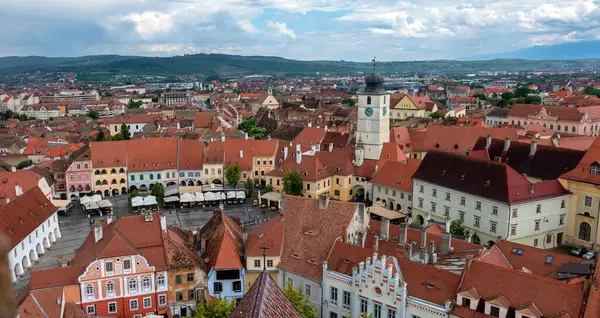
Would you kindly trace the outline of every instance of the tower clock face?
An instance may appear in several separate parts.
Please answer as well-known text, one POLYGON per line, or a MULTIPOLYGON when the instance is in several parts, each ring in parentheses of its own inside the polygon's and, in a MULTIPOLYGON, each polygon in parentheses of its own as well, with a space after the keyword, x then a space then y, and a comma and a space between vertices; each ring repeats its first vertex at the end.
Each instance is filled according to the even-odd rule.
POLYGON ((369 117, 371 117, 373 114, 373 109, 371 107, 367 107, 365 110, 365 115, 369 117))

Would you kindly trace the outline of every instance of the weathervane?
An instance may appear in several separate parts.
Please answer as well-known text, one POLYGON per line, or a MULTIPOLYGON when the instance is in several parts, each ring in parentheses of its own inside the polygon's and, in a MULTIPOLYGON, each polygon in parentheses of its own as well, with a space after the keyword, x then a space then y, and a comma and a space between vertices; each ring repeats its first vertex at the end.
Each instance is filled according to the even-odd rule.
POLYGON ((263 270, 266 271, 266 250, 271 248, 266 246, 266 243, 265 243, 259 248, 263 250, 263 270))
POLYGON ((375 56, 372 60, 373 66, 373 72, 375 72, 376 68, 376 58, 375 56))

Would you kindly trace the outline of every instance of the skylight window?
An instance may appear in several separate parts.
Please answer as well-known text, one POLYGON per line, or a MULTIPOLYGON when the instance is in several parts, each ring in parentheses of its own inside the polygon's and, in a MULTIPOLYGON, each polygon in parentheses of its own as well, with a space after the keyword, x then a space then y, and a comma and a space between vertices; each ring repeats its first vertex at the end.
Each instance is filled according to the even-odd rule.
POLYGON ((552 264, 553 260, 553 256, 551 255, 549 255, 546 257, 545 264, 552 264))

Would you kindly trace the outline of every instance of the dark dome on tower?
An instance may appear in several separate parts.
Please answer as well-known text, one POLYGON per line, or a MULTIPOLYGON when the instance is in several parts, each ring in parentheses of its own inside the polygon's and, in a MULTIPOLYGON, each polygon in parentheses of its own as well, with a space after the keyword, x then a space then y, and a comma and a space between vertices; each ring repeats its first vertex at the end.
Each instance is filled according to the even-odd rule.
POLYGON ((384 78, 379 74, 374 72, 366 76, 364 80, 366 85, 362 91, 362 93, 369 94, 385 94, 385 90, 383 88, 384 78))
POLYGON ((368 85, 374 85, 383 84, 384 82, 384 81, 383 77, 379 74, 373 72, 365 77, 365 83, 368 85))

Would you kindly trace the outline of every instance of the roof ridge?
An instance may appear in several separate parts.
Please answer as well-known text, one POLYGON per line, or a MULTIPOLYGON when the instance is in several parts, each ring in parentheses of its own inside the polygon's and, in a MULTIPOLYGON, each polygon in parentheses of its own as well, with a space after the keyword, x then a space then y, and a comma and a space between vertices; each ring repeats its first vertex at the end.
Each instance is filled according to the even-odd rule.
POLYGON ((256 296, 257 301, 255 305, 253 315, 250 317, 260 317, 260 313, 262 312, 262 307, 264 300, 263 296, 265 292, 268 277, 265 277, 269 275, 266 271, 262 271, 260 279, 256 281, 259 282, 260 285, 257 286, 258 290, 258 292, 256 296))
POLYGON ((553 279, 549 278, 545 276, 538 275, 531 273, 524 272, 524 271, 512 268, 512 269, 504 267, 489 263, 484 262, 477 260, 473 260, 474 263, 484 264, 484 266, 489 266, 494 267, 501 270, 514 272, 515 273, 537 279, 544 280, 551 283, 564 287, 570 287, 568 288, 577 287, 581 284, 583 283, 583 281, 578 283, 572 284, 571 284, 553 279))
POLYGON ((33 300, 36 304, 40 310, 45 316, 45 317, 49 317, 48 315, 43 308, 35 296, 32 290, 30 293, 30 294, 33 300))

